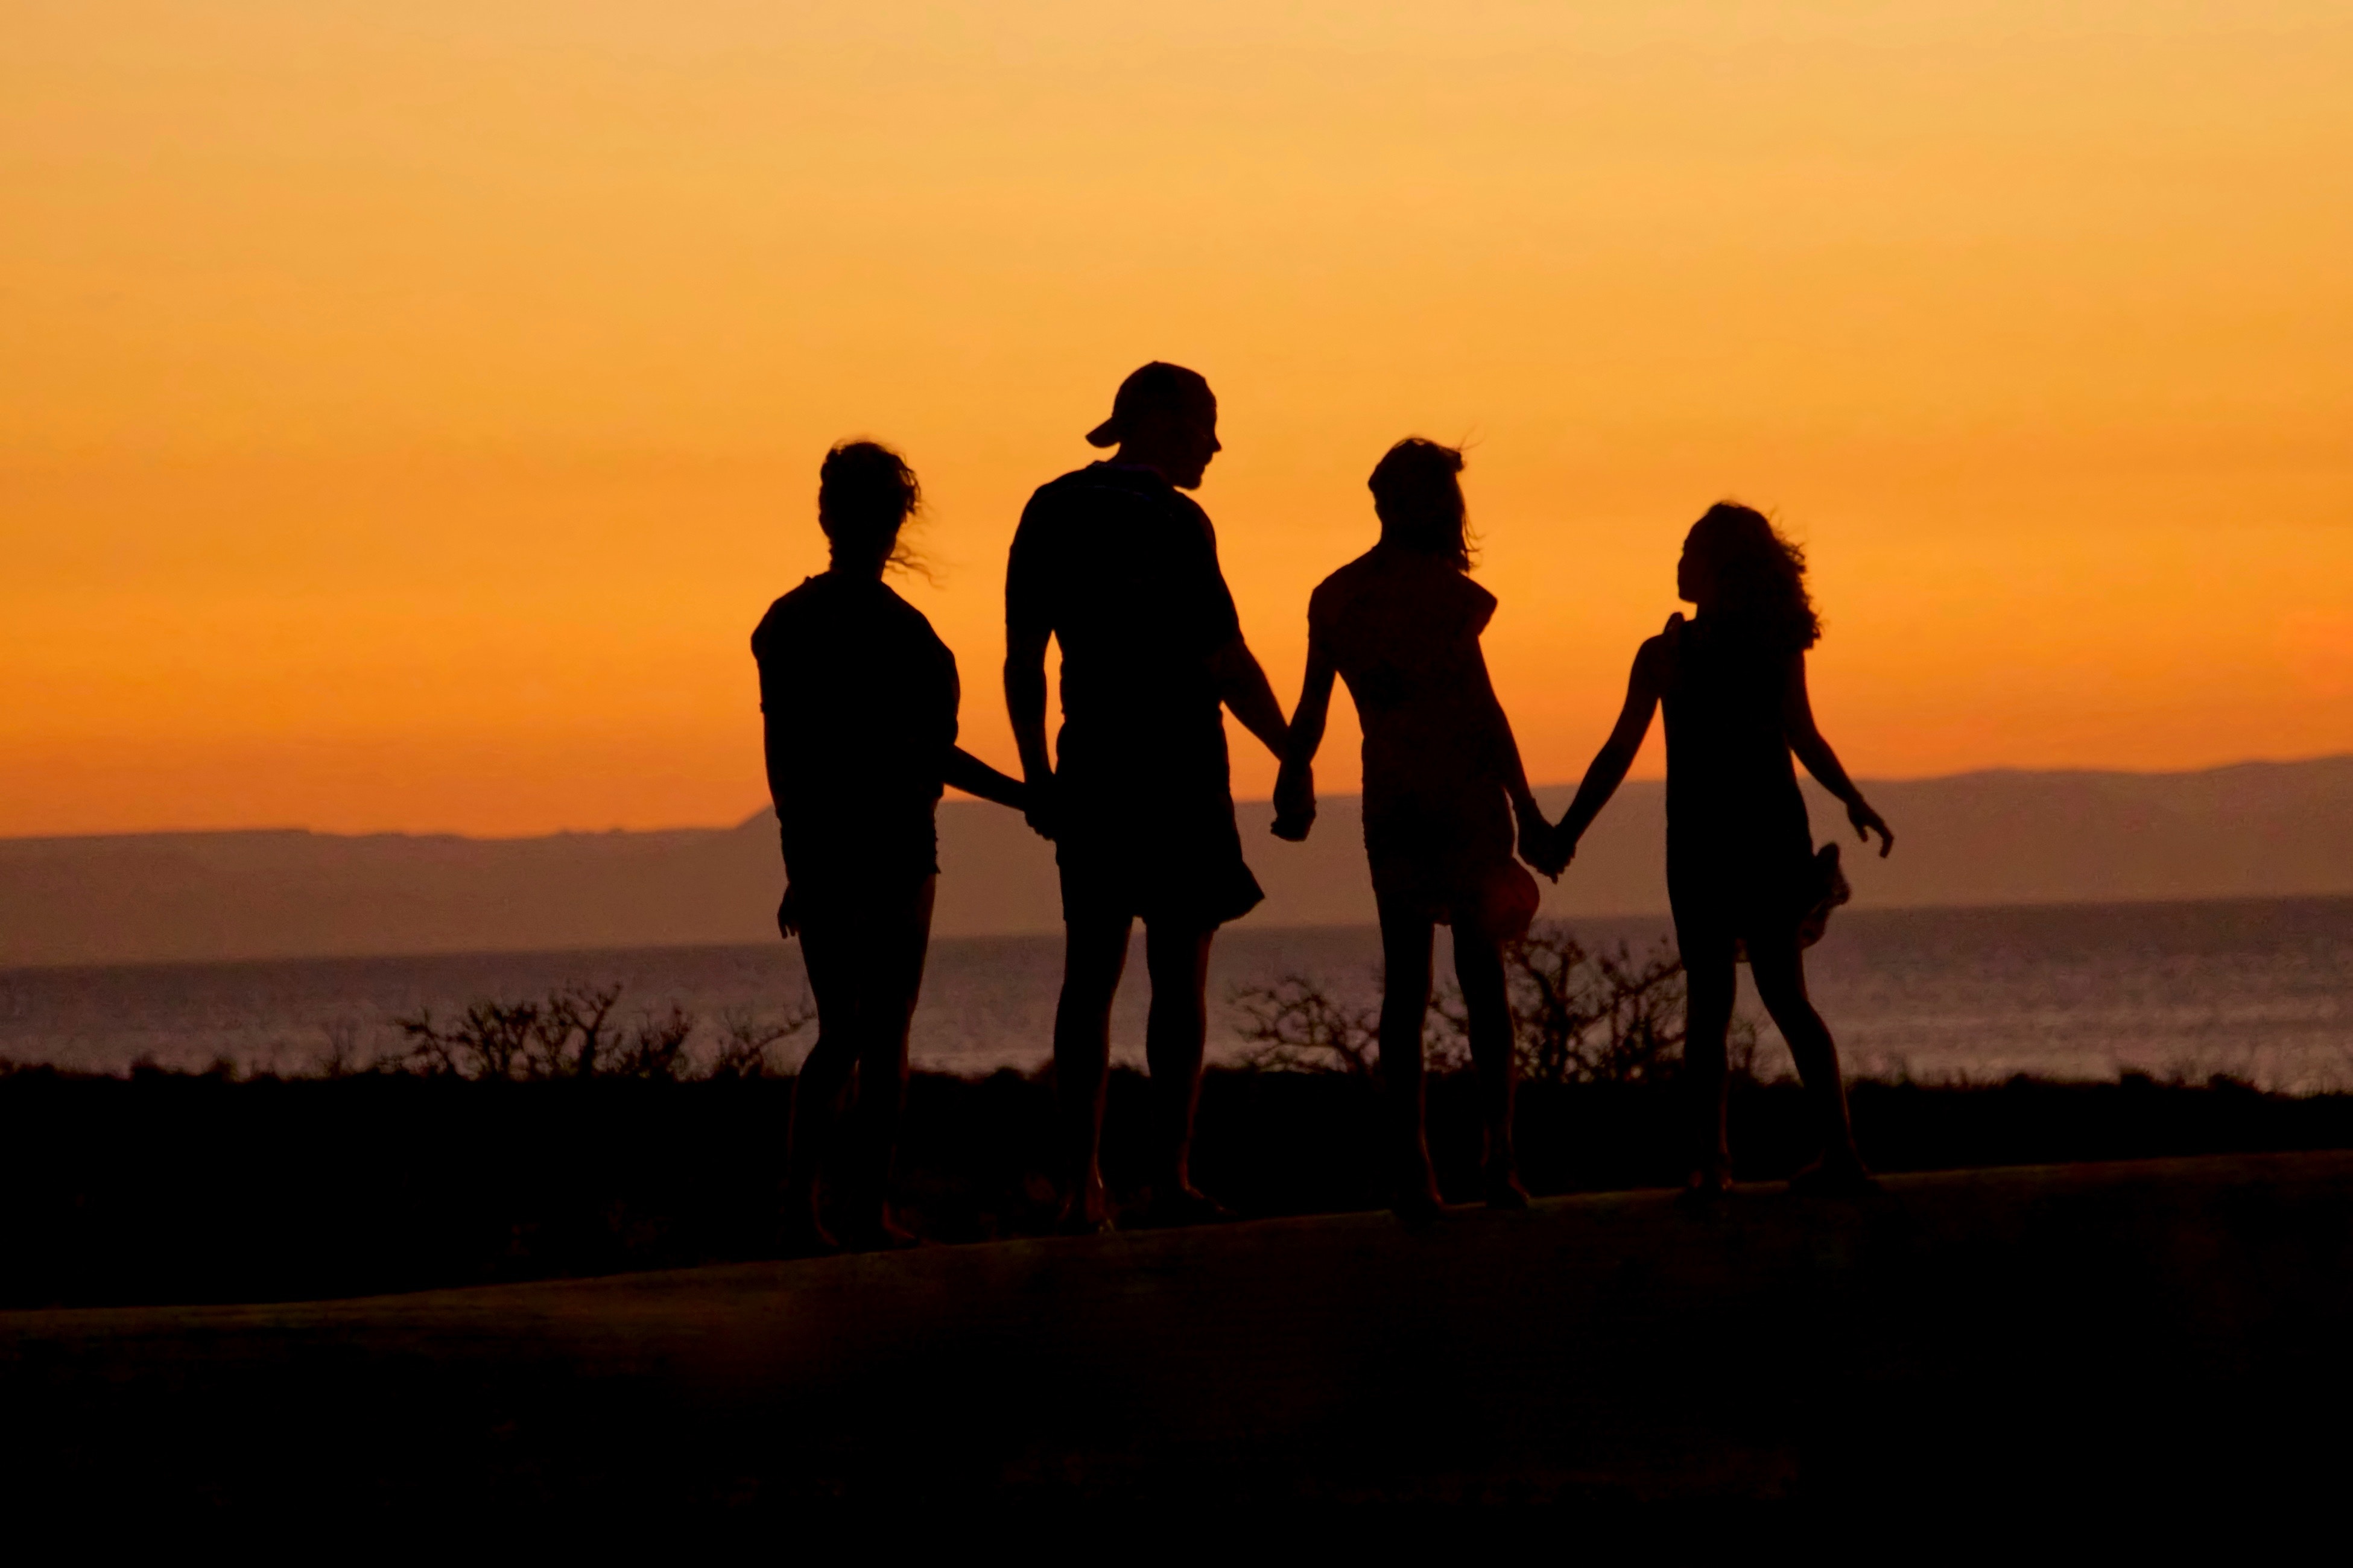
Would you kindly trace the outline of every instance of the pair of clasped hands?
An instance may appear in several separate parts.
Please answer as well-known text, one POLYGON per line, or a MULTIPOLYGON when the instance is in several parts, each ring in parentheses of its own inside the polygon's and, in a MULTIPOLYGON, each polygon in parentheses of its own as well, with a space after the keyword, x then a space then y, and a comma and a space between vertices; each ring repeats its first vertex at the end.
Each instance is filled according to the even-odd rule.
MULTIPOLYGON (((1575 857, 1576 840, 1565 838, 1546 819, 1531 796, 1514 803, 1519 858, 1555 882, 1575 857)), ((1270 829, 1274 837, 1292 842, 1304 842, 1317 816, 1312 765, 1285 763, 1279 774, 1273 795, 1274 818, 1270 829)))

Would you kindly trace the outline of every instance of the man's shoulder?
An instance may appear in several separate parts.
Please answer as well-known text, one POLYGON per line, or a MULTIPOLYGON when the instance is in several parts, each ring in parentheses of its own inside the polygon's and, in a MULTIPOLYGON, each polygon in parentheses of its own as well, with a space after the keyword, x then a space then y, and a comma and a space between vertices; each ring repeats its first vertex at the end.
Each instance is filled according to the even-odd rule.
POLYGON ((1050 480, 1033 492, 1029 510, 1063 511, 1070 510, 1137 507, 1176 510, 1206 521, 1206 515, 1192 499, 1184 495, 1154 469, 1099 460, 1050 480))
POLYGON ((1101 500, 1106 493, 1133 493, 1134 487, 1127 481, 1127 471, 1107 463, 1094 462, 1063 474, 1037 488, 1031 498, 1031 508, 1042 506, 1052 508, 1101 500))

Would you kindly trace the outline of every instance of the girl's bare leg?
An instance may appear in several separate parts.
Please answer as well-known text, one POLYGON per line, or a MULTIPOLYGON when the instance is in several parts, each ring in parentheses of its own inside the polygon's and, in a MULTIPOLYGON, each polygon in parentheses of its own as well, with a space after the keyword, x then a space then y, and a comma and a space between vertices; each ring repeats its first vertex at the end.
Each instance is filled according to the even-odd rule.
POLYGON ((1692 1120, 1694 1165, 1687 1186, 1702 1194, 1722 1192, 1731 1182, 1726 1118, 1728 1085, 1727 1038, 1736 992, 1736 973, 1732 939, 1678 932, 1685 970, 1687 1005, 1684 1066, 1692 1120))
POLYGON ((1453 938, 1455 969, 1467 1012, 1471 1050, 1480 1086, 1485 1133, 1484 1181, 1485 1199, 1490 1207, 1525 1208, 1529 1199, 1517 1176, 1513 1126, 1514 1075, 1514 1033, 1501 952, 1493 941, 1457 926, 1453 938))
POLYGON ((801 936, 806 971, 818 1010, 819 1036, 797 1071, 788 1129, 785 1217, 788 1246, 830 1251, 839 1246, 822 1223, 820 1182, 859 1056, 860 992, 855 963, 857 939, 839 910, 811 898, 803 905, 801 936))
POLYGON ((1812 1106, 1822 1149, 1818 1169, 1831 1183, 1866 1180, 1868 1173, 1856 1147, 1836 1048, 1829 1029, 1810 1002, 1805 981, 1802 954, 1793 930, 1785 936, 1749 943, 1751 972, 1761 1001, 1788 1043, 1812 1106))
POLYGON ((908 1036, 922 982, 936 888, 936 876, 926 879, 889 905, 874 910, 862 942, 857 1094, 852 1119, 856 1160, 849 1242, 864 1246, 903 1246, 914 1238, 895 1223, 889 1201, 890 1178, 906 1090, 908 1036))
POLYGON ((1381 922, 1384 953, 1384 987, 1378 1030, 1380 1067, 1385 1082, 1385 1119, 1388 1121, 1394 1208, 1407 1216, 1436 1214, 1441 1204, 1427 1144, 1424 1100, 1423 1028, 1431 985, 1433 924, 1428 918, 1383 912, 1381 922))

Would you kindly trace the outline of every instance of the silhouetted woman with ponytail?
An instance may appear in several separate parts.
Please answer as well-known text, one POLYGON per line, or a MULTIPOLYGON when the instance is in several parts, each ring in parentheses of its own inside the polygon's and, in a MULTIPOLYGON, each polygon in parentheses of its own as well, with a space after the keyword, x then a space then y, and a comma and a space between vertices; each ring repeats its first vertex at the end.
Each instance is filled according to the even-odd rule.
POLYGON ((1408 1218, 1435 1214, 1440 1201, 1425 1135, 1423 1034, 1431 987, 1434 925, 1449 924, 1485 1124, 1485 1199, 1492 1207, 1524 1207, 1528 1200, 1516 1174, 1513 1141, 1514 1032, 1501 949, 1525 934, 1538 906, 1538 889, 1514 859, 1515 835, 1531 835, 1538 855, 1549 851, 1549 826, 1535 807, 1508 721, 1493 689, 1479 640, 1497 601, 1466 575, 1470 561, 1459 449, 1409 437, 1387 452, 1368 480, 1382 531, 1375 548, 1326 578, 1311 597, 1307 671, 1276 791, 1276 835, 1303 840, 1315 816, 1312 763, 1324 732, 1335 676, 1346 681, 1363 729, 1363 824, 1384 947, 1384 989, 1378 1032, 1395 1208, 1408 1218))
POLYGON ((881 581, 885 567, 911 561, 899 535, 922 501, 915 475, 892 450, 863 440, 834 447, 821 468, 818 519, 830 544, 831 566, 773 604, 751 639, 760 675, 766 768, 789 882, 777 921, 787 940, 797 933, 818 1011, 819 1037, 800 1068, 788 1134, 786 1227, 797 1250, 901 1245, 911 1239, 892 1220, 887 1192, 906 1079, 908 1034, 923 970, 937 876, 935 809, 945 784, 1020 810, 1024 787, 957 747, 959 686, 955 660, 923 615, 881 581), (855 1077, 847 1160, 829 1160, 855 1077))
POLYGON ((1730 1162, 1725 1132, 1726 1037, 1736 995, 1736 965, 1745 952, 1759 997, 1788 1043, 1811 1101, 1823 1152, 1792 1182, 1801 1189, 1833 1193, 1867 1188, 1871 1180, 1855 1147, 1834 1040, 1808 997, 1801 949, 1819 934, 1829 907, 1846 896, 1834 844, 1816 855, 1791 753, 1840 801, 1864 843, 1876 831, 1883 858, 1892 847, 1892 833, 1858 791, 1814 722, 1804 659, 1821 629, 1804 582, 1804 555, 1754 509, 1722 502, 1690 529, 1677 569, 1678 595, 1698 609, 1688 622, 1679 612, 1637 652, 1622 713, 1556 832, 1556 855, 1565 859, 1625 776, 1660 705, 1664 704, 1668 751, 1668 888, 1689 991, 1685 1060, 1698 1125, 1692 1193, 1711 1197, 1728 1184, 1730 1162))

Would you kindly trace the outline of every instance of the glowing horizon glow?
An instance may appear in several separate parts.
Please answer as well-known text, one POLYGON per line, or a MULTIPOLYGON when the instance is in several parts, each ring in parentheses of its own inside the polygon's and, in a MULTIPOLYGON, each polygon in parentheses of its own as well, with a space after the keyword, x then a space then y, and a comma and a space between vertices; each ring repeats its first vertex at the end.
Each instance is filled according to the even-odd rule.
MULTIPOLYGON (((2172 768, 2353 750, 2353 13, 2318 5, 1939 4, 1252 5, 1219 0, 1158 16, 1088 6, 508 0, 372 8, 241 0, 204 7, 101 1, 14 5, 0 74, 0 835, 266 825, 507 833, 734 821, 763 799, 748 631, 769 599, 823 564, 812 495, 826 445, 870 434, 907 453, 934 502, 918 539, 940 574, 901 584, 959 655, 967 744, 1012 763, 997 679, 1004 550, 1029 489, 1095 455, 1081 440, 1134 364, 1164 356, 1210 377, 1227 447, 1202 487, 1248 634, 1287 704, 1297 690, 1308 591, 1374 537, 1364 475, 1398 436, 1466 439, 1480 578, 1502 598, 1488 654, 1535 779, 1574 780, 1614 714, 1632 647, 1670 613, 1680 532, 1719 495, 1767 507, 1809 546, 1829 633, 1813 663, 1817 711, 1857 775, 1915 776, 1992 765, 2172 768)), ((1353 715, 1342 701, 1318 772, 1327 791, 1355 788, 1353 715)), ((1236 727, 1237 792, 1264 795, 1273 765, 1236 727)))

